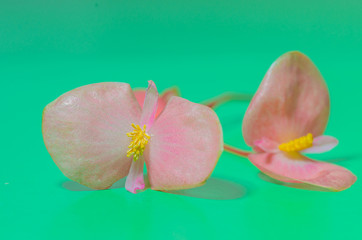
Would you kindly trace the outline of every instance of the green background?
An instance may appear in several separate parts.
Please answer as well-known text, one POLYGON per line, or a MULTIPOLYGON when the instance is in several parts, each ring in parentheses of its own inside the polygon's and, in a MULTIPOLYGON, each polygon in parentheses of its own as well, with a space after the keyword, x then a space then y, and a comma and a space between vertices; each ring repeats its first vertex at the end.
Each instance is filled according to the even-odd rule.
MULTIPOLYGON (((200 188, 169 193, 147 190, 136 195, 126 192, 123 179, 109 190, 92 191, 73 182, 62 175, 47 152, 42 139, 41 130, 42 109, 61 94, 82 85, 105 81, 129 82, 132 87, 146 87, 149 79, 154 80, 160 91, 175 85, 179 86, 183 96, 191 101, 199 102, 230 90, 245 93, 254 93, 271 63, 286 51, 299 50, 308 55, 317 65, 325 78, 330 90, 332 107, 330 120, 326 133, 337 137, 341 144, 331 152, 314 156, 348 168, 358 176, 362 175, 361 137, 362 1, 211 1, 140 1, 92 0, 34 1, 0 0, 1 154, 0 181, 0 239, 279 239, 360 239, 362 220, 361 184, 359 180, 349 189, 340 193, 311 191, 283 186, 266 178, 246 159, 223 153, 208 183, 200 188)), ((225 142, 246 149, 241 133, 241 122, 248 103, 233 102, 218 108, 217 112, 223 125, 225 142)))

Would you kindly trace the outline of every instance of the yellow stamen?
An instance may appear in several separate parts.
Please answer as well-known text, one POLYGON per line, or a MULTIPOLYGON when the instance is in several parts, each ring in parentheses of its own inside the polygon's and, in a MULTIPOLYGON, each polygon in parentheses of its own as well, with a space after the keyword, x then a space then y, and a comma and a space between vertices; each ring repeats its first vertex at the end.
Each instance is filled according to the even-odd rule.
POLYGON ((132 139, 130 145, 128 146, 129 150, 127 152, 127 157, 129 157, 133 154, 133 159, 134 161, 138 160, 140 156, 142 156, 144 149, 148 142, 150 138, 150 137, 146 132, 146 125, 143 126, 142 130, 139 125, 136 125, 132 123, 132 127, 135 129, 131 132, 127 133, 127 136, 131 138, 132 139))
POLYGON ((306 135, 288 142, 287 143, 283 143, 279 145, 279 149, 282 151, 289 152, 296 152, 309 148, 313 146, 313 135, 310 133, 306 135))

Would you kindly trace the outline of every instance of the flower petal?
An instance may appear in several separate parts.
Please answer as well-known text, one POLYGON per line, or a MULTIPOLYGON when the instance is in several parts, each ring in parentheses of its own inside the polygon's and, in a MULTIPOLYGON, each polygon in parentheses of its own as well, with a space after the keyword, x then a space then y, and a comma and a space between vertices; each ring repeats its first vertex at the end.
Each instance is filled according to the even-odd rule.
POLYGON ((151 80, 150 79, 148 88, 147 88, 143 106, 140 123, 143 126, 145 124, 147 125, 147 129, 150 129, 154 121, 156 112, 157 111, 158 93, 157 89, 153 81, 151 80))
POLYGON ((126 157, 127 148, 129 144, 129 139, 125 133, 132 131, 131 123, 138 123, 141 115, 141 109, 134 96, 132 90, 128 84, 122 83, 97 83, 78 88, 64 94, 46 106, 43 113, 43 119, 42 128, 44 140, 46 146, 55 163, 66 176, 71 179, 90 188, 99 189, 104 189, 110 187, 114 182, 127 175, 131 164, 131 159, 126 157))
POLYGON ((281 153, 257 153, 249 155, 249 160, 257 167, 266 174, 281 181, 292 182, 302 182, 326 188, 336 191, 341 191, 351 186, 356 180, 356 176, 348 170, 342 167, 330 163, 315 161, 297 153, 291 154, 281 153))
POLYGON ((275 153, 280 151, 278 147, 280 145, 276 142, 272 141, 267 138, 263 137, 263 138, 254 142, 254 146, 256 147, 258 151, 261 150, 261 152, 275 153))
MULTIPOLYGON (((150 79, 149 83, 144 100, 142 112, 140 121, 141 129, 145 123, 148 131, 153 124, 157 108, 158 96, 158 92, 154 82, 150 79)), ((143 173, 144 161, 143 157, 132 162, 126 181, 126 189, 131 192, 136 194, 136 191, 145 188, 144 179, 143 173)))
MULTIPOLYGON (((159 96, 158 101, 156 115, 156 119, 158 116, 161 112, 162 112, 168 101, 172 96, 181 96, 177 87, 173 87, 171 88, 167 89, 159 96)), ((146 94, 146 89, 135 89, 134 92, 135 95, 137 100, 141 107, 143 107, 144 101, 146 94)))
POLYGON ((288 52, 277 59, 272 65, 266 74, 258 90, 252 100, 244 117, 242 129, 244 138, 246 142, 249 146, 254 146, 254 142, 264 137, 279 143, 287 142, 305 135, 311 133, 315 136, 322 135, 327 123, 329 114, 329 96, 327 87, 319 71, 309 58, 299 52, 288 52))
POLYGON ((125 187, 129 192, 136 193, 137 189, 138 190, 144 189, 145 186, 143 173, 144 163, 144 157, 142 156, 140 157, 139 157, 137 161, 132 161, 131 167, 129 171, 129 173, 127 177, 125 187))
POLYGON ((150 131, 151 137, 149 144, 146 148, 145 153, 145 157, 151 188, 158 190, 168 190, 192 188, 203 184, 211 174, 223 149, 222 131, 219 119, 213 110, 203 105, 190 102, 185 99, 178 97, 172 97, 150 131))
POLYGON ((338 145, 338 140, 335 138, 331 136, 322 135, 315 138, 314 138, 313 142, 313 146, 302 151, 300 152, 305 153, 321 153, 329 151, 338 145))
POLYGON ((146 89, 144 88, 138 88, 133 90, 135 96, 137 100, 137 101, 141 107, 142 109, 143 107, 144 101, 146 93, 146 89))

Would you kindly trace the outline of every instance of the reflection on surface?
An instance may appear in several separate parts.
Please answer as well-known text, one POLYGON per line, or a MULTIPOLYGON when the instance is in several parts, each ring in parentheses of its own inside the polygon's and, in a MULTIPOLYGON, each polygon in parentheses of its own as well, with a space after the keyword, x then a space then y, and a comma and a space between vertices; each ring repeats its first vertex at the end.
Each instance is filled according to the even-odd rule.
POLYGON ((196 188, 182 190, 168 191, 165 192, 175 194, 181 195, 198 198, 209 199, 220 200, 224 200, 235 199, 240 198, 245 195, 246 189, 241 185, 230 181, 224 180, 217 178, 209 178, 204 185, 196 188))
POLYGON ((145 237, 145 231, 139 231, 139 224, 144 225, 144 228, 147 228, 147 212, 142 211, 143 209, 138 206, 140 202, 134 201, 127 201, 127 197, 132 197, 132 195, 126 196, 119 194, 111 190, 112 191, 95 191, 87 193, 87 195, 60 211, 51 223, 48 234, 50 239, 112 239, 128 239, 141 238, 145 237))
POLYGON ((254 198, 253 201, 245 201, 245 206, 243 216, 245 220, 244 231, 247 236, 252 236, 252 239, 261 239, 265 240, 275 239, 304 240, 311 239, 326 240, 332 239, 331 230, 332 215, 329 201, 333 195, 314 191, 301 191, 297 189, 276 186, 269 184, 264 184, 265 186, 259 190, 263 197, 254 198))
POLYGON ((79 192, 74 194, 82 194, 82 197, 59 211, 46 229, 46 239, 189 239, 193 238, 200 239, 216 239, 214 230, 209 224, 209 220, 202 209, 181 196, 154 191, 146 191, 140 194, 134 194, 127 192, 124 188, 106 191, 79 192))
POLYGON ((209 213, 212 210, 208 207, 204 207, 203 204, 195 204, 194 199, 173 194, 169 194, 157 191, 147 191, 154 193, 153 196, 148 198, 150 208, 146 210, 150 212, 149 218, 150 229, 152 230, 148 236, 148 239, 206 239, 211 240, 216 239, 220 239, 217 235, 217 229, 210 222, 211 219, 209 213))
POLYGON ((262 180, 275 184, 293 188, 308 190, 315 191, 332 192, 334 192, 328 189, 304 183, 289 183, 280 181, 270 177, 267 175, 261 172, 259 172, 258 175, 262 180))

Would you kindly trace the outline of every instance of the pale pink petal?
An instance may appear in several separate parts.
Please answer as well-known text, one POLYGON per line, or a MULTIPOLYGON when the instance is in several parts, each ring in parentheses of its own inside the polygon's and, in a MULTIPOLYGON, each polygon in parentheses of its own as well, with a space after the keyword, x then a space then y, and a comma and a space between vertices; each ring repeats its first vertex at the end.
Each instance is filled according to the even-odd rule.
POLYGON ((243 135, 246 142, 249 146, 253 146, 255 141, 265 137, 273 141, 280 143, 287 142, 310 133, 314 136, 318 136, 322 134, 326 126, 329 114, 329 96, 327 87, 319 71, 309 58, 299 52, 288 52, 276 60, 269 69, 252 100, 244 117, 243 124, 243 135))
POLYGON ((144 163, 144 157, 142 156, 140 157, 139 157, 137 161, 132 161, 131 167, 128 175, 126 181, 125 187, 129 192, 136 193, 137 190, 141 190, 144 189, 145 186, 143 173, 144 163))
MULTIPOLYGON (((150 79, 148 88, 147 88, 145 97, 141 116, 140 121, 141 128, 146 124, 147 132, 152 126, 154 121, 157 108, 158 96, 158 92, 154 82, 150 79)), ((144 183, 143 170, 144 162, 143 158, 132 162, 132 164, 127 177, 126 184, 126 189, 135 194, 137 189, 143 189, 145 185, 144 183)))
POLYGON ((172 97, 150 131, 151 137, 148 148, 146 146, 145 157, 151 188, 159 190, 185 189, 201 185, 205 182, 212 172, 223 149, 222 131, 219 119, 213 110, 206 106, 190 102, 180 97, 172 97))
POLYGON ((280 151, 278 147, 280 145, 276 142, 272 141, 267 138, 264 138, 264 137, 259 140, 257 140, 254 142, 254 146, 259 150, 263 152, 275 153, 280 151))
POLYGON ((146 93, 146 89, 144 88, 138 88, 133 90, 135 96, 137 100, 137 101, 141 107, 142 109, 143 107, 144 101, 146 93))
POLYGON ((319 136, 313 139, 313 146, 302 151, 300 152, 305 153, 321 153, 329 151, 338 145, 338 140, 335 138, 331 136, 321 135, 323 136, 319 136))
POLYGON ((249 160, 257 167, 266 174, 279 180, 291 182, 301 182, 310 184, 336 191, 341 191, 351 186, 356 180, 356 176, 348 170, 342 167, 330 163, 315 161, 297 153, 289 154, 281 152, 279 153, 257 153, 249 155, 249 160))
MULTIPOLYGON (((268 171, 269 170, 264 168, 260 165, 257 166, 257 167, 260 171, 269 176, 275 179, 283 182, 292 183, 301 183, 301 182, 296 180, 279 175, 276 174, 272 172, 268 171)), ((255 163, 254 165, 256 165, 255 163)))
POLYGON ((131 159, 126 156, 129 143, 129 138, 126 133, 132 131, 131 123, 138 123, 141 115, 141 109, 134 96, 132 90, 128 84, 122 83, 97 83, 78 88, 64 94, 46 106, 43 113, 43 119, 42 128, 45 145, 53 159, 64 175, 73 180, 88 187, 96 189, 104 189, 110 187, 113 183, 127 175, 131 164, 131 159))
MULTIPOLYGON (((159 96, 157 105, 156 118, 158 117, 161 112, 162 112, 168 101, 172 96, 181 96, 177 87, 173 87, 168 89, 167 89, 159 96)), ((140 89, 135 89, 134 92, 135 95, 137 100, 141 107, 143 107, 145 97, 146 93, 146 89, 144 89, 138 88, 140 89)))
POLYGON ((145 124, 147 125, 147 129, 150 129, 152 126, 154 121, 157 108, 158 96, 158 92, 156 87, 153 81, 151 80, 150 79, 148 88, 147 88, 145 97, 141 116, 140 123, 143 126, 145 124))

